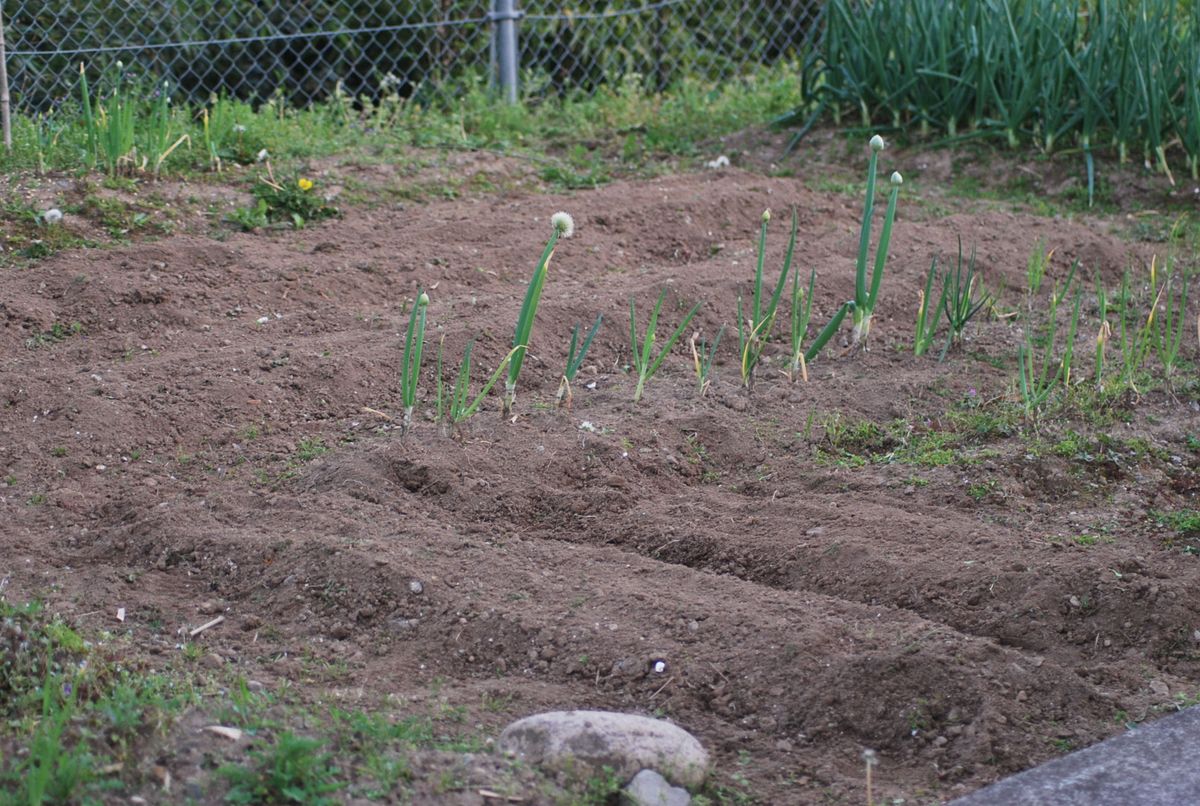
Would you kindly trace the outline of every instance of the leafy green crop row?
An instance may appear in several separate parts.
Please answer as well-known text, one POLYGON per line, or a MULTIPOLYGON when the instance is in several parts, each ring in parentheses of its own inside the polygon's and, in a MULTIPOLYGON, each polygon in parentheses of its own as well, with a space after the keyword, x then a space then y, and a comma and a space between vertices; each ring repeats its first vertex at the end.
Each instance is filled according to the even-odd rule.
POLYGON ((1167 152, 1178 142, 1194 178, 1200 170, 1200 4, 1168 0, 975 0, 966 3, 939 0, 828 0, 821 43, 807 62, 804 82, 839 124, 849 115, 858 115, 864 127, 880 124, 946 136, 999 138, 1011 145, 1032 141, 1048 153, 1071 139, 1085 152, 1091 176, 1091 149, 1110 143, 1124 162, 1137 152, 1169 175, 1167 152))

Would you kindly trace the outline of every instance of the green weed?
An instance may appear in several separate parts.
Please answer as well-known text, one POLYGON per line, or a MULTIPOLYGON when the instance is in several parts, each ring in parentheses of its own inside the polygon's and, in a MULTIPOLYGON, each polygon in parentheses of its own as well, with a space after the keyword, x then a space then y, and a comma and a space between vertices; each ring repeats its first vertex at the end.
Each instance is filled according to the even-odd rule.
POLYGON ((230 783, 225 801, 236 804, 272 804, 287 803, 310 804, 314 806, 331 806, 342 801, 331 796, 345 785, 336 778, 339 771, 332 765, 330 755, 324 751, 324 742, 287 731, 279 735, 271 744, 250 751, 248 765, 224 765, 216 772, 230 783))
POLYGON ((250 231, 271 226, 289 226, 299 230, 308 223, 339 216, 341 212, 325 200, 313 181, 303 176, 288 178, 277 181, 268 168, 268 175, 258 177, 250 191, 256 201, 252 206, 236 209, 230 220, 244 230, 250 231))

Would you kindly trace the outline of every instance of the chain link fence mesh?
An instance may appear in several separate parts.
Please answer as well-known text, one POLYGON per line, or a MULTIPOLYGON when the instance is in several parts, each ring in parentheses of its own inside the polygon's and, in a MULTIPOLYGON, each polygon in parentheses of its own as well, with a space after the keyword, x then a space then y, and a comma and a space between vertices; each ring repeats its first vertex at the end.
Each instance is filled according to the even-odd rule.
MULTIPOLYGON (((43 109, 76 92, 80 64, 96 76, 119 60, 132 72, 169 80, 180 100, 205 102, 214 93, 255 101, 281 94, 291 103, 304 104, 328 98, 339 86, 349 95, 376 94, 384 84, 398 84, 403 97, 419 96, 465 78, 492 76, 495 59, 491 0, 55 0, 2 0, 10 81, 17 107, 43 109)), ((821 0, 577 0, 573 3, 519 0, 518 41, 523 94, 532 95, 594 90, 603 84, 636 74, 654 88, 664 88, 685 75, 723 81, 758 67, 798 57, 815 30, 821 0)))

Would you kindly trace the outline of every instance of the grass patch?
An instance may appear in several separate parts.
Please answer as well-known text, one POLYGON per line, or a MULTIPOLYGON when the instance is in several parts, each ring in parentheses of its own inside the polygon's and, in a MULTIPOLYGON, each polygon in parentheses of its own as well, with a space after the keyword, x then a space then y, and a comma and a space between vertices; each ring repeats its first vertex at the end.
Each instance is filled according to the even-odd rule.
POLYGON ((896 464, 927 468, 976 464, 980 459, 982 442, 1009 434, 1009 426, 993 416, 963 417, 949 416, 945 418, 918 423, 897 419, 882 425, 866 420, 851 420, 835 412, 819 421, 823 437, 816 446, 817 460, 849 467, 862 466, 866 464, 896 464))
POLYGON ((76 322, 66 324, 56 322, 47 330, 29 337, 26 341, 26 347, 30 349, 36 349, 50 346, 64 341, 73 336, 79 335, 84 332, 83 324, 76 322))
POLYGON ((196 700, 196 694, 185 678, 131 668, 112 644, 87 642, 76 630, 35 602, 17 606, 0 600, 0 794, 0 803, 23 804, 101 802, 103 793, 121 787, 134 772, 141 748, 178 713, 196 700))
POLYGON ((1200 537, 1200 510, 1192 509, 1181 509, 1172 511, 1155 511, 1151 513, 1157 523, 1171 530, 1181 537, 1190 538, 1200 537))
MULTIPOLYGON (((267 159, 291 169, 313 159, 359 149, 372 158, 395 162, 406 148, 482 148, 555 157, 544 173, 547 182, 569 186, 592 186, 607 179, 611 171, 645 168, 665 158, 696 155, 713 138, 768 121, 801 101, 794 66, 780 65, 741 79, 713 82, 687 77, 661 93, 634 78, 602 87, 593 94, 569 93, 561 97, 527 98, 515 107, 500 103, 483 76, 468 76, 417 104, 393 98, 351 100, 345 97, 306 107, 289 107, 273 101, 256 109, 249 104, 223 99, 204 109, 181 103, 172 106, 171 131, 190 137, 189 143, 172 151, 162 164, 162 175, 192 175, 267 159), (216 146, 219 159, 199 145, 206 142, 203 126, 204 112, 222 115, 231 129, 216 146)), ((14 119, 14 147, 11 153, 0 153, 0 164, 6 171, 45 172, 77 172, 87 167, 80 157, 88 152, 87 126, 78 98, 70 98, 56 113, 56 135, 51 143, 38 138, 38 121, 19 112, 14 119)), ((139 115, 149 115, 149 109, 137 106, 139 115)))
POLYGON ((244 765, 225 765, 218 769, 218 774, 229 782, 229 789, 225 796, 225 801, 236 804, 261 804, 294 803, 324 806, 343 802, 331 796, 345 785, 337 779, 339 770, 332 765, 330 755, 324 751, 324 743, 319 740, 296 735, 290 732, 284 732, 268 745, 250 751, 248 764, 244 765))

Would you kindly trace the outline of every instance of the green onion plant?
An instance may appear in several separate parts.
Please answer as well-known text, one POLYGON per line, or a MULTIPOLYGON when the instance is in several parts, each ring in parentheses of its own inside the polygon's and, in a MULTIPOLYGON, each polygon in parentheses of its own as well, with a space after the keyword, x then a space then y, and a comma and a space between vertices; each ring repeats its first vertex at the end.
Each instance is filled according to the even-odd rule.
POLYGON ((95 168, 99 149, 99 130, 92 102, 89 84, 87 78, 84 64, 80 63, 79 69, 80 77, 81 108, 83 113, 88 146, 87 150, 88 168, 95 168))
POLYGON ((569 347, 567 361, 562 375, 557 395, 557 402, 559 406, 565 405, 570 408, 573 394, 571 387, 571 383, 575 378, 602 323, 603 317, 602 312, 597 318, 581 344, 578 343, 579 325, 575 325, 572 331, 569 347))
POLYGON ((1039 239, 1029 257, 1027 261, 1026 272, 1026 279, 1027 303, 1030 310, 1032 309, 1034 297, 1039 293, 1055 249, 1046 250, 1046 244, 1043 239, 1039 239))
POLYGON ((947 341, 938 360, 943 361, 952 345, 961 343, 965 327, 975 315, 993 301, 992 295, 985 290, 977 295, 976 254, 974 246, 969 259, 964 268, 961 237, 958 242, 958 254, 954 271, 947 270, 943 276, 941 302, 950 330, 947 341))
POLYGON ((1073 264, 1065 288, 1051 297, 1045 330, 1045 339, 1040 360, 1037 355, 1038 351, 1037 340, 1032 327, 1026 329, 1024 341, 1018 349, 1019 387, 1026 416, 1031 417, 1048 399, 1051 394, 1060 383, 1064 386, 1069 386, 1073 353, 1082 299, 1082 290, 1076 292, 1061 356, 1058 361, 1054 360, 1057 329, 1057 315, 1060 302, 1069 292, 1077 263, 1073 264))
POLYGON ((900 172, 893 172, 890 179, 891 189, 883 224, 869 280, 867 270, 875 191, 876 169, 878 153, 884 149, 884 139, 876 134, 870 141, 871 154, 868 172, 867 189, 860 235, 859 251, 856 266, 855 304, 852 312, 854 325, 852 336, 852 346, 858 345, 867 339, 888 253, 899 190, 902 183, 900 172))
POLYGON ((711 373, 713 361, 725 328, 722 324, 711 344, 706 341, 700 339, 700 331, 694 332, 689 342, 693 358, 694 367, 697 380, 697 397, 704 397, 707 393, 711 386, 711 373))
POLYGON ((933 256, 924 289, 918 292, 919 305, 916 320, 913 350, 915 356, 922 356, 927 352, 934 340, 949 288, 945 281, 941 285, 941 294, 937 301, 931 304, 934 279, 937 274, 937 256, 933 256), (929 316, 931 309, 933 316, 929 316))
POLYGON ((1112 335, 1112 329, 1108 319, 1108 297, 1099 273, 1096 278, 1096 291, 1099 323, 1096 338, 1094 378, 1098 392, 1104 389, 1104 367, 1106 346, 1112 335))
MULTIPOLYGON (((1184 83, 1184 106, 1181 114, 1177 118, 1178 133, 1187 155, 1187 162, 1191 177, 1195 181, 1200 179, 1200 81, 1192 80, 1184 83)), ((1194 37, 1183 56, 1183 64, 1187 74, 1194 77, 1200 75, 1200 42, 1194 37)))
POLYGON ((805 360, 811 362, 820 352, 836 332, 847 314, 852 313, 854 325, 851 340, 851 348, 864 346, 869 332, 889 249, 899 190, 903 181, 900 172, 893 172, 890 180, 891 190, 872 269, 868 277, 868 263, 875 196, 877 160, 878 154, 885 146, 882 136, 874 135, 870 141, 871 154, 868 169, 867 188, 856 267, 854 299, 842 304, 805 353, 805 360))
POLYGON ((214 94, 210 100, 210 105, 201 112, 204 149, 209 161, 210 170, 219 173, 223 170, 224 156, 230 145, 229 141, 234 134, 238 135, 234 150, 235 154, 242 150, 242 137, 246 127, 237 122, 236 104, 228 98, 214 94))
POLYGON ((1152 335, 1154 349, 1169 384, 1178 365, 1179 355, 1184 339, 1188 290, 1188 282, 1186 274, 1182 272, 1172 273, 1170 261, 1168 262, 1162 287, 1155 296, 1154 305, 1150 318, 1153 322, 1152 335), (1164 301, 1160 315, 1159 311, 1160 299, 1164 301))
POLYGON ((551 218, 552 232, 527 288, 516 326, 512 343, 513 357, 509 360, 502 411, 503 416, 511 415, 514 404, 518 378, 528 347, 536 311, 548 273, 549 264, 559 240, 571 237, 574 232, 574 221, 566 212, 557 212, 551 218))
MULTIPOLYGON (((107 98, 99 103, 95 117, 88 124, 90 130, 94 129, 99 147, 99 153, 110 176, 116 176, 124 167, 134 165, 136 105, 133 91, 123 79, 123 63, 117 61, 113 84, 107 98)), ((85 109, 91 109, 90 100, 85 103, 85 109)), ((86 92, 86 81, 82 86, 82 91, 86 92)))
POLYGON ((516 347, 504 357, 485 383, 477 396, 471 398, 470 381, 474 340, 467 344, 452 387, 448 397, 443 405, 442 358, 442 347, 439 343, 437 364, 438 388, 437 417, 441 421, 445 405, 444 416, 451 425, 457 426, 477 413, 483 401, 502 376, 510 361, 519 351, 516 347))
POLYGON ((637 381, 633 397, 635 403, 640 401, 646 383, 657 371, 665 358, 700 308, 702 303, 696 303, 685 316, 680 324, 656 354, 654 350, 657 323, 666 294, 665 289, 660 294, 649 320, 640 345, 637 331, 635 301, 630 299, 630 327, 632 354, 635 369, 637 373, 637 381))
POLYGON ((1117 337, 1122 359, 1121 367, 1120 384, 1131 391, 1136 395, 1141 393, 1137 387, 1140 371, 1152 347, 1154 320, 1154 309, 1152 308, 1145 322, 1139 327, 1134 322, 1140 318, 1132 308, 1133 302, 1130 273, 1128 269, 1123 275, 1121 289, 1119 293, 1117 317, 1118 327, 1117 337))
POLYGON ((811 269, 809 283, 806 291, 799 285, 799 271, 797 267, 793 272, 790 313, 790 348, 787 374, 790 381, 794 383, 797 377, 802 377, 806 383, 808 379, 807 365, 803 349, 803 343, 807 335, 811 318, 812 301, 816 275, 815 268, 811 269))
POLYGON ((769 210, 764 211, 761 217, 752 305, 749 311, 744 312, 742 298, 738 296, 738 330, 742 383, 747 389, 752 386, 755 369, 760 361, 764 348, 771 335, 779 303, 791 269, 797 233, 798 219, 793 207, 791 232, 782 270, 769 299, 764 300, 763 277, 767 230, 771 215, 769 210))
POLYGON ((151 110, 145 135, 144 160, 143 169, 150 166, 156 178, 160 175, 163 163, 179 146, 190 142, 190 136, 185 133, 172 141, 172 113, 170 103, 170 84, 164 80, 156 89, 156 93, 151 105, 151 110))
POLYGON ((429 300, 428 294, 422 291, 418 295, 410 314, 403 350, 401 380, 401 396, 404 409, 402 424, 402 432, 406 432, 412 427, 412 416, 415 407, 425 335, 426 317, 429 300))
POLYGON ((45 175, 47 168, 46 157, 57 145, 63 132, 63 125, 56 120, 53 112, 40 112, 35 115, 33 122, 36 147, 37 170, 39 175, 45 175))

